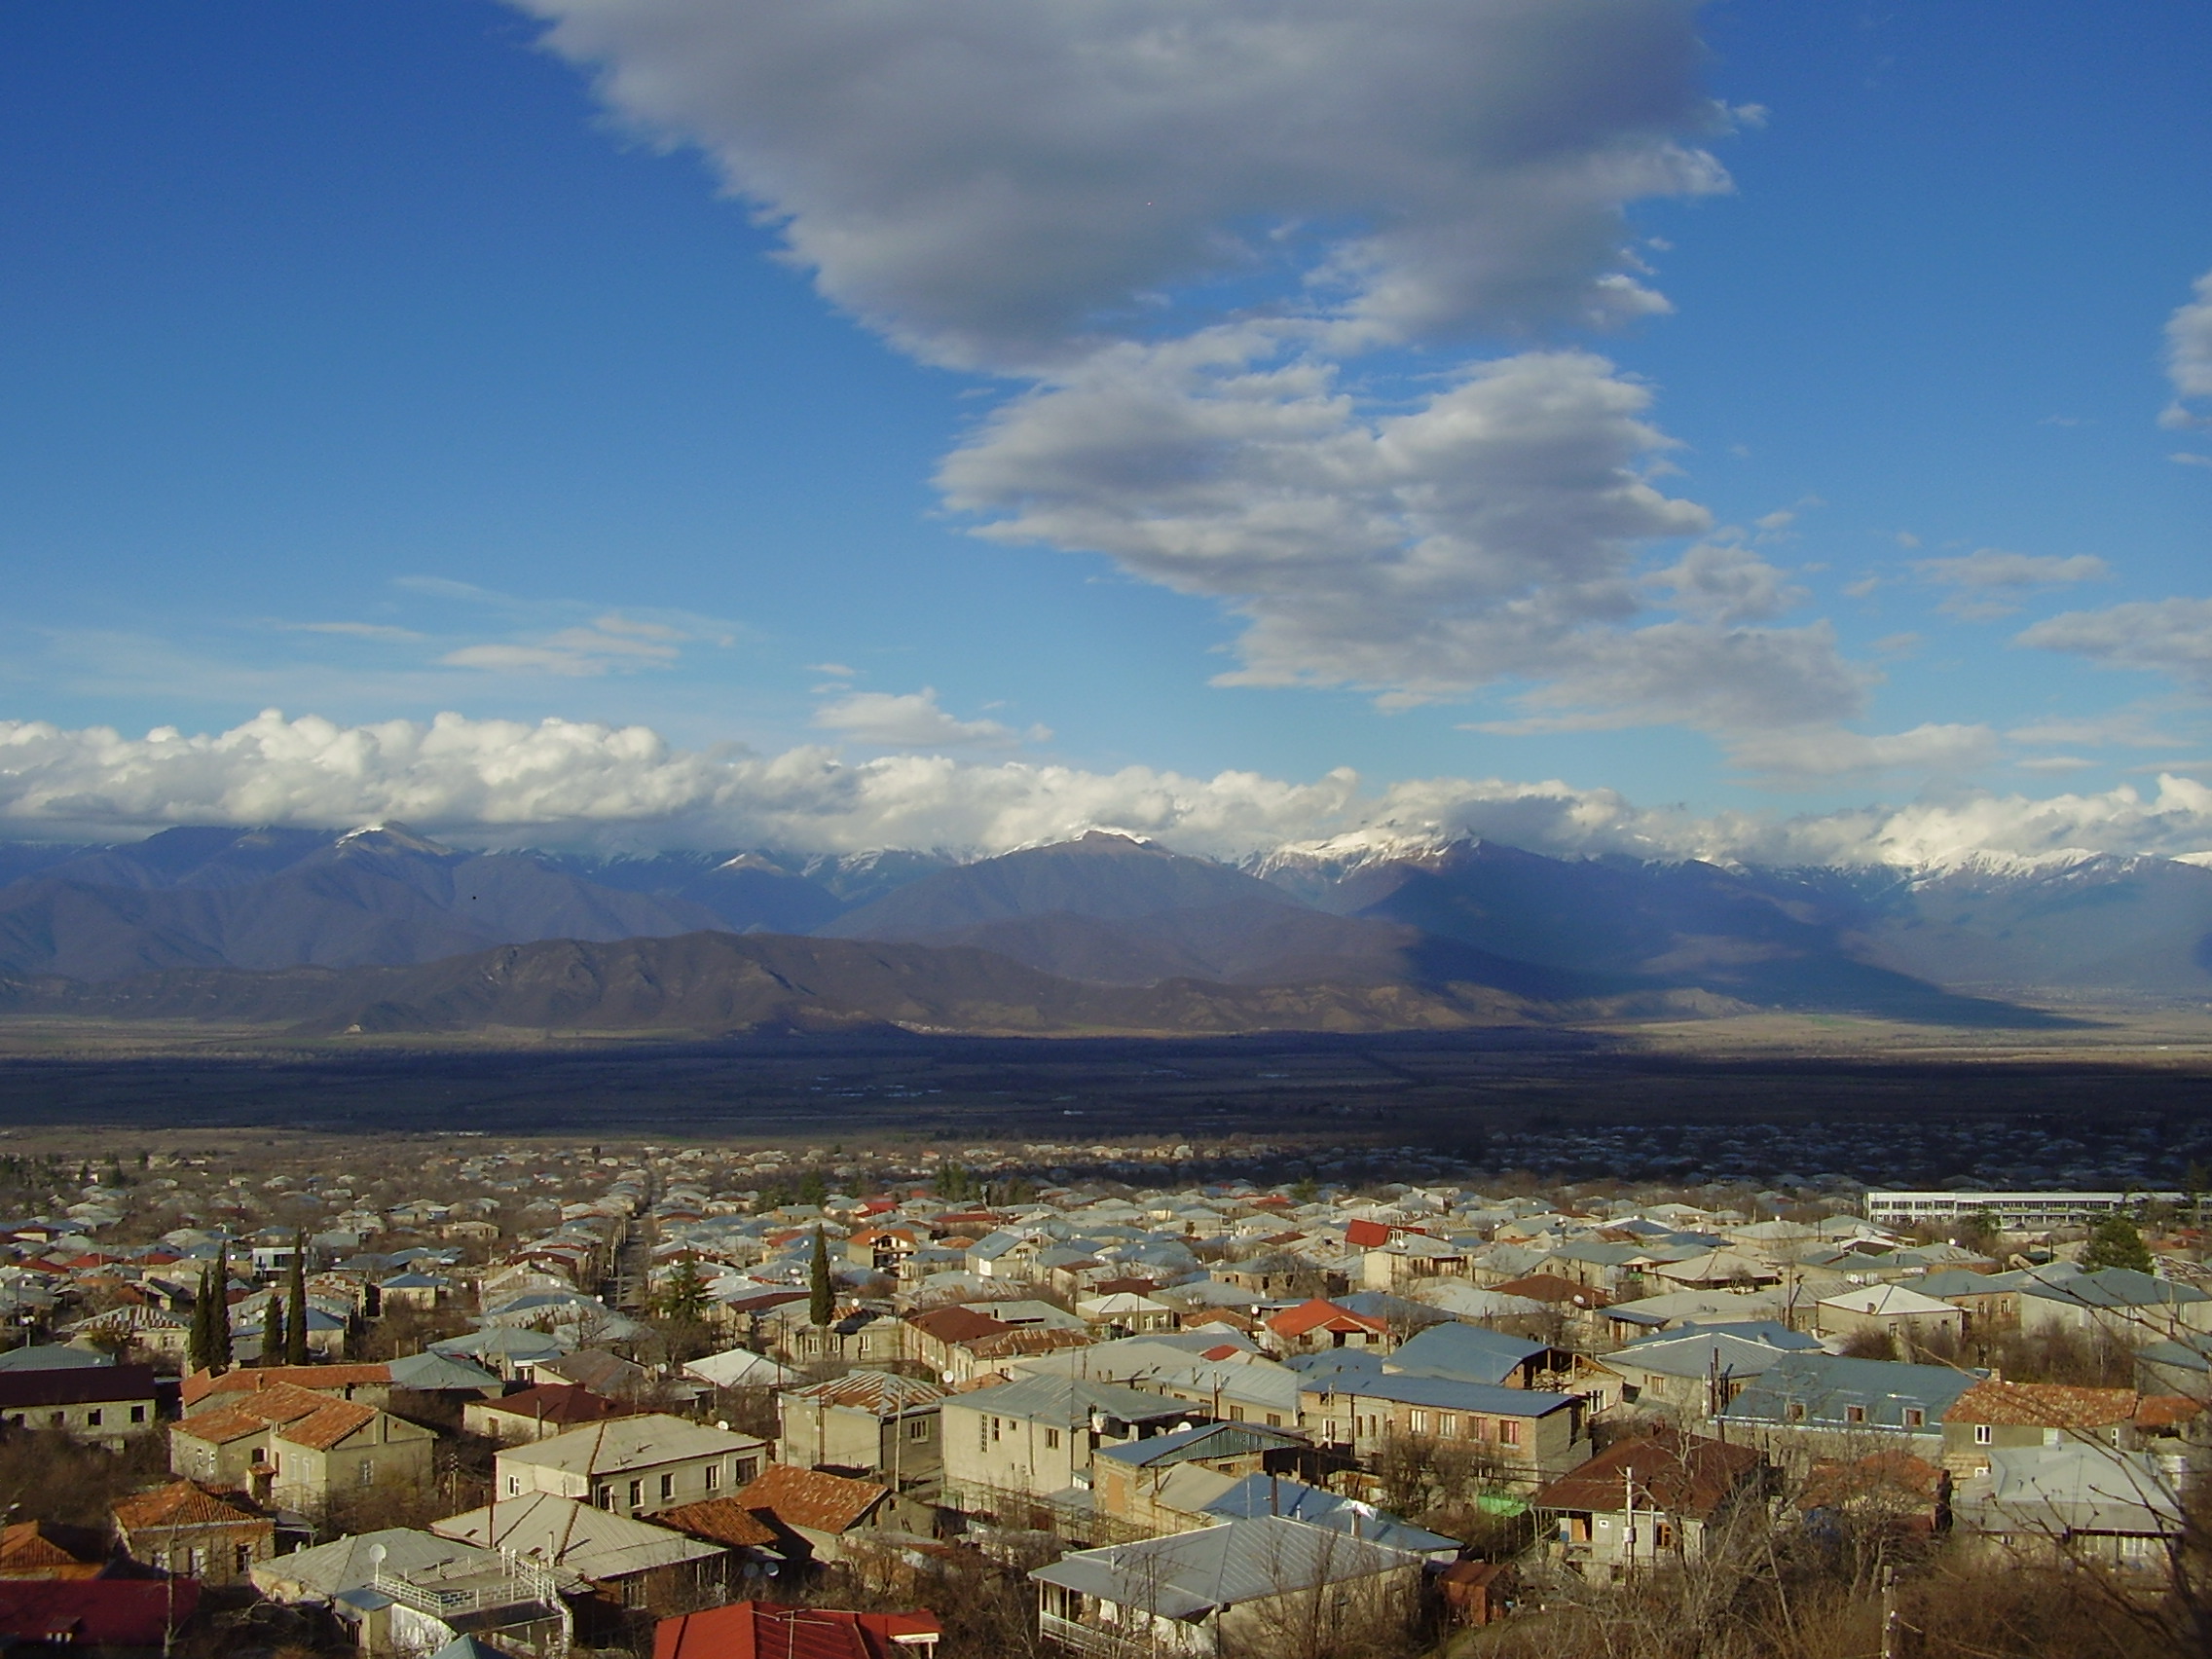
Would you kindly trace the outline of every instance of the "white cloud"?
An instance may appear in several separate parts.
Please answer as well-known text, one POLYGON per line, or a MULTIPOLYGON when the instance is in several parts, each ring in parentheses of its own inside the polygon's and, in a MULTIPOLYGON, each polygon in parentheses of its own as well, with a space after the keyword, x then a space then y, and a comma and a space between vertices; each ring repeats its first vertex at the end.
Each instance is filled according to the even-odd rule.
POLYGON ((1763 634, 1737 625, 1781 602, 1740 584, 1733 607, 1685 582, 1694 630, 1622 632, 1641 604, 1631 568, 1642 541, 1703 531, 1705 510, 1655 489, 1668 441, 1641 420, 1650 392, 1590 353, 1535 351, 1463 366, 1407 399, 1343 369, 1382 348, 1662 313, 1622 214, 1631 202, 1728 188, 1702 142, 1764 113, 1724 110, 1702 94, 1693 7, 1678 0, 1346 0, 1191 8, 1180 0, 824 0, 805 7, 715 5, 699 0, 514 0, 549 23, 553 49, 598 71, 601 97, 625 120, 706 152, 831 298, 917 356, 1013 375, 1030 384, 942 464, 947 501, 999 538, 1105 553, 1143 578, 1222 602, 1246 620, 1230 684, 1366 686, 1396 706, 1503 683, 1530 687, 1539 712, 1630 686, 1643 708, 1575 708, 1575 719, 1835 719, 1853 712, 1860 684, 1822 631, 1763 634), (1716 663, 1752 673, 1746 686, 1713 684, 1716 663))
POLYGON ((1112 347, 996 413, 944 463, 939 480, 953 507, 988 517, 987 536, 1105 551, 1137 574, 1183 592, 1220 597, 1246 620, 1227 684, 1365 686, 1395 704, 1451 697, 1503 682, 1525 683, 1531 711, 1613 723, 1683 719, 1705 726, 1844 718, 1856 709, 1861 687, 1825 629, 1760 630, 1732 625, 1792 601, 1778 572, 1737 548, 1695 549, 1657 579, 1692 620, 1628 628, 1643 602, 1633 569, 1641 541, 1705 530, 1706 510, 1655 489, 1644 473, 1670 441, 1643 420, 1651 391, 1589 352, 1530 352, 1474 366, 1408 411, 1369 411, 1342 387, 1335 365, 1303 350, 1311 331, 1281 324, 1223 327, 1161 345, 1112 347))
POLYGON ((1737 543, 1718 541, 1694 544, 1674 566, 1655 573, 1648 581, 1671 592, 1671 606, 1692 619, 1727 623, 1770 618, 1803 602, 1807 591, 1788 585, 1783 571, 1737 543))
POLYGON ((424 634, 399 626, 345 621, 278 624, 290 631, 315 633, 396 643, 418 642, 427 638, 424 634))
POLYGON ((2212 401, 2212 272, 2195 280, 2194 300, 2176 309, 2166 324, 2166 367, 2175 397, 2161 416, 2161 424, 2174 428, 2206 424, 2212 420, 2202 408, 2192 409, 2191 405, 2212 401))
MULTIPOLYGON (((817 709, 812 723, 853 742, 880 748, 1011 748, 1022 741, 1024 735, 994 719, 961 721, 940 707, 934 687, 911 693, 856 692, 817 709)), ((1031 741, 1045 741, 1051 735, 1048 728, 1033 726, 1025 736, 1031 741)))
POLYGON ((2093 555, 2039 556, 1983 548, 1963 556, 1915 561, 1913 569, 1924 583, 1956 589, 1937 608, 1968 620, 1988 620, 2014 613, 2021 608, 2018 596, 2030 590, 2108 579, 2112 571, 2104 560, 2093 555))
POLYGON ((1836 728, 1784 729, 1737 735, 1728 744, 1731 762, 1774 781, 1792 780, 1808 781, 1895 772, 1958 772, 1981 765, 1994 756, 1995 734, 1987 725, 1928 723, 1900 733, 1864 735, 1836 728))
POLYGON ((674 627, 608 614, 587 626, 563 629, 534 642, 494 642, 455 648, 438 658, 443 665, 512 674, 541 674, 568 677, 595 677, 611 672, 673 667, 681 656, 680 643, 692 637, 674 627))
POLYGON ((1346 768, 1303 784, 1234 770, 1203 779, 1136 766, 1106 774, 1014 760, 963 762, 940 756, 903 755, 849 763, 825 747, 776 755, 673 749, 650 729, 561 721, 473 720, 455 715, 354 726, 270 712, 226 732, 189 736, 169 727, 129 739, 107 727, 69 731, 42 722, 0 722, 0 825, 16 835, 109 837, 188 823, 342 827, 393 818, 473 844, 714 848, 757 845, 836 852, 903 845, 990 854, 1111 826, 1153 835, 1181 850, 1235 857, 1292 842, 1370 845, 1471 833, 1555 855, 1608 853, 1776 864, 1921 865, 1977 852, 2033 857, 2068 847, 2171 854, 2212 849, 2212 787, 2167 772, 2149 798, 2133 788, 2042 799, 1993 794, 1787 818, 1640 808, 1615 792, 1551 783, 1447 777, 1406 781, 1371 793, 1346 768))
POLYGON ((2212 599, 2176 598, 2131 603, 2100 610, 2067 612, 2031 626, 2014 638, 2017 645, 2077 654, 2105 667, 2162 673, 2198 691, 2212 692, 2212 599))
POLYGON ((708 4, 698 0, 515 0, 549 22, 552 48, 597 72, 600 95, 627 121, 703 150, 830 298, 920 355, 968 364, 1035 367, 1160 294, 1213 276, 1266 275, 1399 334, 1431 334, 1484 316, 1641 313, 1656 299, 1619 270, 1626 203, 1725 189, 1725 174, 1696 144, 1727 124, 1701 91, 1692 6, 1670 0, 1562 7, 1551 0, 1348 0, 1324 8, 1284 0, 1195 9, 1172 0, 825 0, 801 6, 708 4))

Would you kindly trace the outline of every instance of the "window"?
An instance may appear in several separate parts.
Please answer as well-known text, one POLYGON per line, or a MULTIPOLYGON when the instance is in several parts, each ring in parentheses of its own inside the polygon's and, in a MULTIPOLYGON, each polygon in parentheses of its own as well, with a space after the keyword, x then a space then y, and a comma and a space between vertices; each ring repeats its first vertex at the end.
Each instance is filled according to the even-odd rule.
POLYGON ((94 1407, 88 1410, 86 1416, 86 1427, 97 1427, 102 1425, 103 1418, 102 1408, 94 1407))
POLYGON ((234 1571, 240 1574, 247 1572, 253 1563, 253 1553, 251 1544, 239 1544, 234 1547, 234 1571))
POLYGON ((1228 1411, 1229 1419, 1233 1421, 1243 1421, 1245 1417, 1245 1409, 1239 1405, 1232 1404, 1228 1411))
POLYGON ((1327 1442, 1336 1443, 1339 1439, 1338 1419, 1328 1419, 1324 1420, 1324 1438, 1327 1442))
POLYGON ((1908 1429, 1916 1429, 1924 1427, 1926 1422, 1926 1412, 1920 1408, 1903 1408, 1901 1412, 1902 1426, 1908 1429))
POLYGON ((994 1416, 989 1419, 989 1438, 994 1443, 1000 1438, 1001 1426, 1001 1419, 994 1416))
POLYGON ((142 1405, 131 1405, 129 1420, 133 1424, 143 1424, 146 1420, 146 1407, 142 1405))
POLYGON ((736 1459, 734 1466, 734 1479, 738 1485, 749 1484, 758 1476, 759 1458, 748 1456, 736 1459))
POLYGON ((1977 1445, 1990 1445, 1993 1440, 1993 1428, 1991 1424, 1981 1423, 1973 1425, 1973 1442, 1977 1445))
POLYGON ((1426 1435, 1429 1431, 1430 1414, 1424 1410, 1414 1410, 1409 1415, 1409 1431, 1415 1435, 1426 1435))
POLYGON ((613 1491, 611 1485, 602 1485, 597 1488, 595 1495, 597 1506, 604 1510, 611 1510, 613 1506, 613 1491))
POLYGON ((55 1428, 62 1428, 66 1426, 66 1413, 61 1411, 51 1412, 50 1425, 55 1428))
POLYGON ((1060 1443, 1060 1432, 1057 1428, 1048 1427, 1044 1431, 1044 1441, 1047 1449, 1057 1449, 1060 1443))
POLYGON ((1281 1414, 1272 1412, 1267 1414, 1265 1419, 1267 1426, 1278 1428, 1281 1426, 1281 1414))
POLYGON ((1805 1419, 1806 1410, 1802 1402, 1788 1401, 1785 1408, 1786 1420, 1792 1422, 1801 1422, 1805 1419))
POLYGON ((703 1468, 704 1486, 705 1490, 712 1492, 718 1489, 720 1483, 720 1465, 710 1463, 703 1468))
POLYGON ((906 1439, 918 1441, 930 1438, 932 1423, 929 1418, 919 1418, 908 1420, 905 1426, 906 1439))
POLYGON ((1501 1419, 1498 1424, 1498 1441, 1501 1446, 1518 1447, 1522 1444, 1522 1425, 1518 1420, 1508 1419, 1501 1419))
POLYGON ((1845 1419, 1847 1423, 1854 1424, 1863 1424, 1866 1420, 1866 1411, 1864 1407, 1860 1405, 1850 1405, 1845 1408, 1845 1419))
POLYGON ((508 1475, 505 1481, 505 1487, 506 1494, 510 1496, 520 1495, 520 1481, 518 1476, 508 1475))
POLYGON ((357 1464, 357 1484, 364 1489, 375 1485, 376 1467, 374 1459, 370 1457, 362 1457, 357 1464))
POLYGON ((187 1574, 194 1577, 203 1577, 205 1572, 205 1550, 197 1547, 187 1550, 187 1574))
POLYGON ((1440 1438, 1454 1438, 1458 1434, 1457 1419, 1452 1414, 1439 1414, 1437 1421, 1437 1433, 1440 1438))
POLYGON ((1674 1547, 1676 1541, 1674 1525, 1666 1520, 1655 1523, 1653 1538, 1655 1548, 1666 1549, 1674 1547))
POLYGON ((664 1500, 673 1498, 675 1491, 676 1479, 673 1472, 666 1472, 659 1477, 659 1497, 664 1500))
POLYGON ((629 1481, 627 1489, 627 1503, 632 1508, 639 1506, 644 1500, 644 1483, 642 1479, 629 1481))

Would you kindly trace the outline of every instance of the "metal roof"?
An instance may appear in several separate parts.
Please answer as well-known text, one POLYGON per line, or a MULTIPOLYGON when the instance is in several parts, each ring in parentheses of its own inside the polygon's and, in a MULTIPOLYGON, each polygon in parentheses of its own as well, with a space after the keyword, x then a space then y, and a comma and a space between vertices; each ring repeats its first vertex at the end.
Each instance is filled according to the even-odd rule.
POLYGON ((1272 1515, 1225 1522, 1192 1531, 1135 1543, 1074 1553, 1029 1574, 1033 1580, 1055 1584, 1093 1598, 1177 1619, 1193 1619, 1216 1609, 1421 1565, 1422 1556, 1352 1538, 1334 1529, 1272 1515))

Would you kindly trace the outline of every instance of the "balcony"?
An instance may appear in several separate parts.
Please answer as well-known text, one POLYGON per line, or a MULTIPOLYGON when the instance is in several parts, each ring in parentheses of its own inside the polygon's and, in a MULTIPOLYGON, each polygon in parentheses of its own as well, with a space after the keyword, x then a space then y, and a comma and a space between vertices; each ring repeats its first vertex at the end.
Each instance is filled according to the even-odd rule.
POLYGON ((1094 1659, 1153 1659, 1161 1650, 1145 1642, 1133 1641, 1101 1627, 1072 1620, 1042 1610, 1039 1615, 1040 1633, 1045 1639, 1065 1650, 1094 1659))

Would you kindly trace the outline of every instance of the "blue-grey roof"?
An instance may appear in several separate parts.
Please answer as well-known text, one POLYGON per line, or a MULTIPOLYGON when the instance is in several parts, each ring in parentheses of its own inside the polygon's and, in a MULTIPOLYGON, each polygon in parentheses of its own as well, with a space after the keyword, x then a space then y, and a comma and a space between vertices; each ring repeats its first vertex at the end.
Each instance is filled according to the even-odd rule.
POLYGON ((1286 1363, 1300 1374, 1302 1390, 1310 1393, 1350 1395, 1434 1409, 1510 1417, 1540 1418, 1576 1404, 1576 1396, 1426 1376, 1412 1376, 1383 1371, 1382 1358, 1362 1350, 1342 1349, 1296 1357, 1286 1363))
POLYGON ((2212 1293, 2128 1269, 2112 1268, 2079 1275, 2059 1283, 2045 1282, 2023 1287, 2023 1295, 2101 1309, 2120 1309, 2203 1303, 2212 1300, 2212 1293))
POLYGON ((17 1346, 0 1353, 0 1372, 78 1369, 113 1365, 113 1357, 94 1349, 60 1344, 17 1346))
POLYGON ((1044 1372, 946 1399, 945 1409, 965 1409, 1065 1428, 1081 1426, 1096 1415, 1124 1421, 1140 1422, 1193 1415, 1196 1409, 1187 1401, 1147 1393, 1116 1383, 1095 1382, 1080 1378, 1044 1372))
POLYGON ((1496 1384, 1515 1374, 1526 1361, 1546 1351, 1546 1345, 1510 1336, 1471 1324, 1451 1322, 1431 1325, 1403 1344, 1382 1362, 1386 1371, 1403 1375, 1431 1377, 1496 1384))
POLYGON ((1420 1555, 1349 1538, 1338 1530, 1273 1516, 1259 1516, 1135 1543, 1073 1553, 1029 1574, 1032 1579, 1057 1584, 1087 1596, 1186 1621, 1215 1609, 1420 1565, 1420 1555))
POLYGON ((1419 1528, 1398 1517, 1292 1479, 1253 1473, 1202 1506, 1198 1512, 1230 1520, 1273 1515, 1336 1529, 1384 1546, 1423 1554, 1458 1549, 1458 1541, 1419 1528))
POLYGON ((1791 1354, 1746 1386, 1728 1405, 1723 1415, 1732 1419, 1823 1428, 1904 1430, 1903 1412, 1911 1408, 1924 1413, 1919 1432, 1936 1432, 1943 1414, 1984 1372, 1807 1352, 1791 1354), (1863 1409, 1863 1421, 1854 1421, 1846 1415, 1851 1407, 1863 1409), (1790 1405, 1802 1407, 1802 1417, 1791 1417, 1790 1405))
POLYGON ((1133 1467, 1154 1467, 1181 1462, 1242 1456, 1283 1448, 1304 1446, 1304 1439, 1282 1430, 1241 1421, 1202 1423, 1190 1428, 1126 1444, 1099 1448, 1095 1456, 1133 1467))

